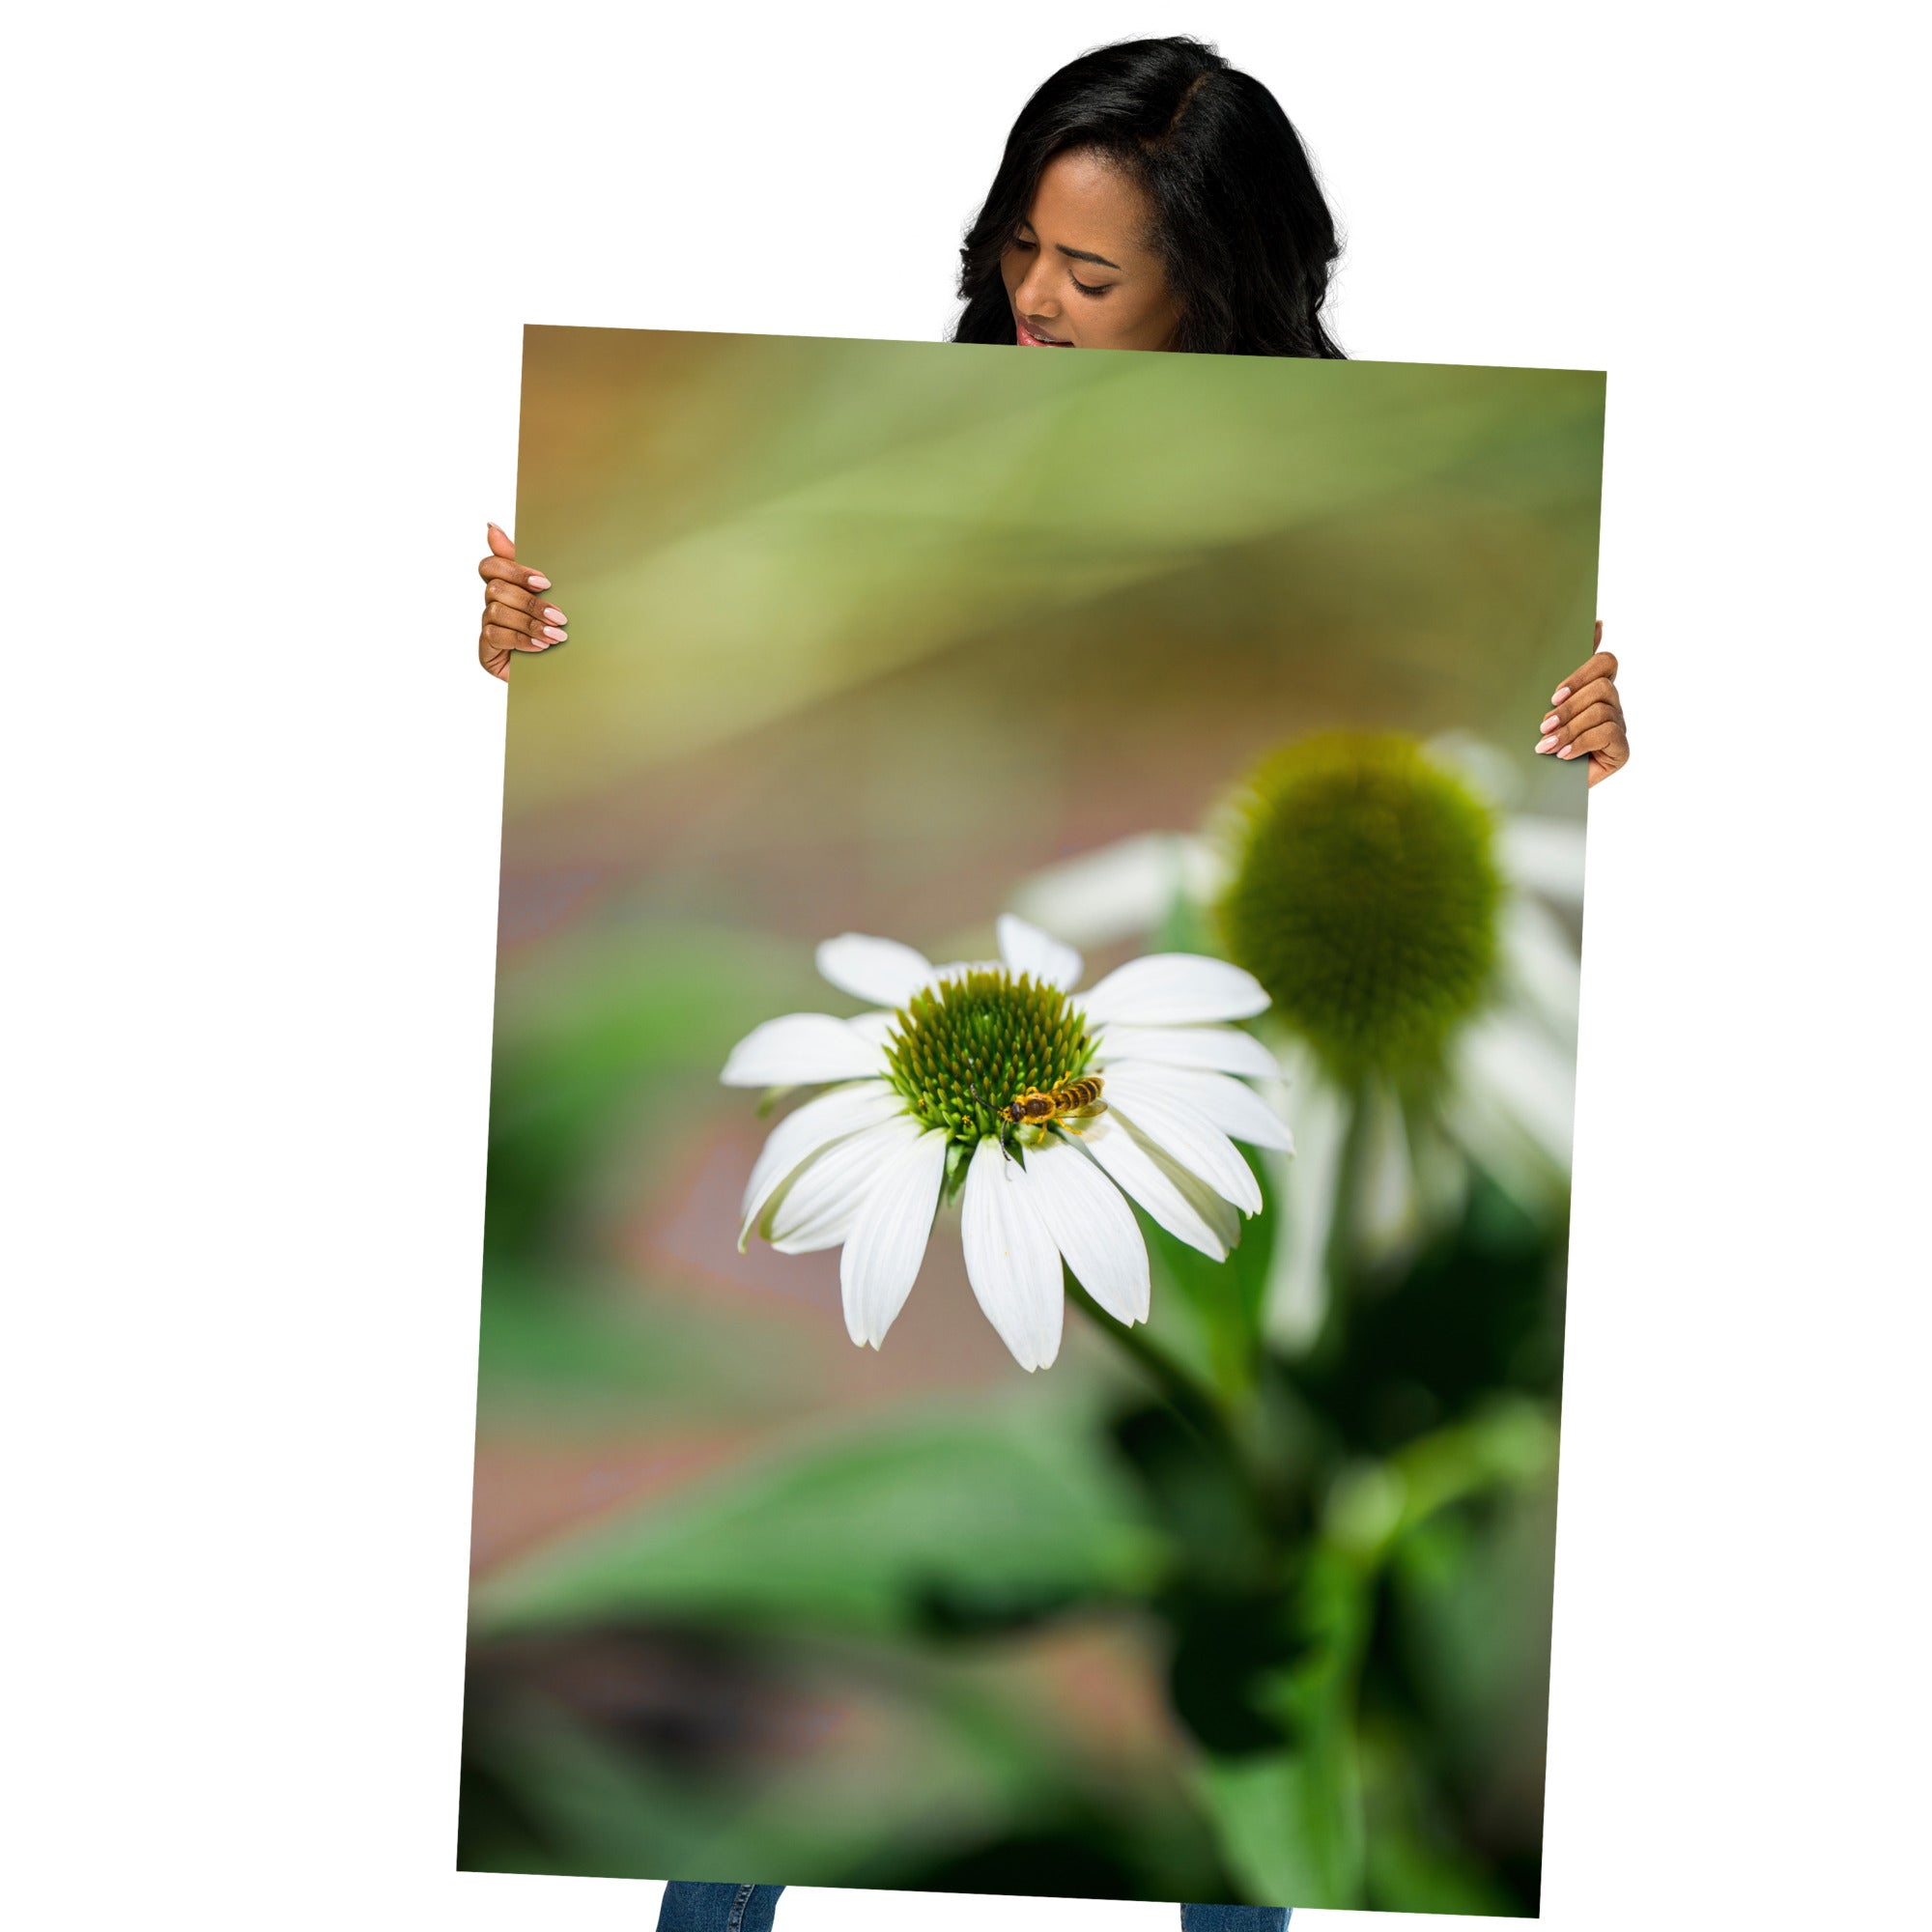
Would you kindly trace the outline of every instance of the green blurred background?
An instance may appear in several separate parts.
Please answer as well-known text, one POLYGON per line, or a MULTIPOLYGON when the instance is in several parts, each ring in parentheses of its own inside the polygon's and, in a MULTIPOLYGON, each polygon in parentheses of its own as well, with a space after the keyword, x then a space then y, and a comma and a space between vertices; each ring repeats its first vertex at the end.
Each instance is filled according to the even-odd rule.
POLYGON ((1269 1359, 1249 1320, 1275 1231, 1265 1213, 1219 1269, 1154 1235, 1153 1340, 1215 1378, 1235 1328, 1242 1426, 1269 1491, 1265 1523, 1245 1514, 1213 1444, 1132 1356, 1071 1310, 1060 1361, 1025 1375, 980 1316, 945 1220, 882 1351, 854 1349, 840 1320, 837 1256, 736 1252, 737 1200, 768 1123, 716 1078, 732 1041, 775 1012, 855 1009, 812 972, 815 942, 847 929, 896 936, 940 958, 988 955, 993 919, 1031 874, 1132 833, 1196 829, 1258 753, 1324 726, 1468 733, 1506 749, 1520 804, 1580 818, 1583 775, 1529 753, 1551 687, 1590 651, 1604 389, 1600 375, 533 327, 526 338, 517 544, 570 615, 571 642, 514 664, 507 757, 460 1862, 471 1869, 1533 1914, 1538 1888, 1566 1211, 1532 1212, 1478 1177, 1456 1223, 1351 1293, 1346 1344, 1296 1362, 1269 1359))

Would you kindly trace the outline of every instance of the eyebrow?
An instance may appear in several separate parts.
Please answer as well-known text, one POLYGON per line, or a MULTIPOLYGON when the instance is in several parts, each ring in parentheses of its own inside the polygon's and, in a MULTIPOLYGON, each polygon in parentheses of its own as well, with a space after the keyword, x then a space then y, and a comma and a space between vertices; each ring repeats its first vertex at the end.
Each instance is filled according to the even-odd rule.
MULTIPOLYGON (((1064 244, 1056 244, 1057 252, 1071 259, 1110 268, 1119 272, 1124 272, 1119 265, 1094 252, 1067 247, 1064 244)), ((1034 225, 1023 217, 1019 226, 1032 230, 1034 225)))

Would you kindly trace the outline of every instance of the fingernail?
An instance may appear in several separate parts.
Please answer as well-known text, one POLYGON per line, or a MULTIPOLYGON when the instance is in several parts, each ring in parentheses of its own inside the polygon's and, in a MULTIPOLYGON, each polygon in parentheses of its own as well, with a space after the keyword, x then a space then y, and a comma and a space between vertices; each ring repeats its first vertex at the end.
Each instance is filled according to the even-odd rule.
POLYGON ((1539 729, 1546 732, 1552 730, 1559 722, 1556 715, 1553 711, 1542 721, 1539 729))
POLYGON ((1569 686, 1565 685, 1552 694, 1551 701, 1552 705, 1561 703, 1571 695, 1569 686))
POLYGON ((542 613, 547 619, 561 625, 567 621, 565 614, 561 611, 552 607, 545 607, 542 613))
POLYGON ((531 573, 527 580, 528 584, 532 589, 541 590, 551 587, 551 580, 539 574, 531 573))
POLYGON ((566 639, 567 634, 565 630, 554 626, 547 626, 543 635, 548 639, 554 641, 562 641, 566 639))
POLYGON ((533 639, 530 648, 536 651, 546 650, 551 647, 548 640, 541 639, 533 639))
POLYGON ((1565 745, 1558 751, 1557 755, 1561 758, 1567 759, 1575 755, 1577 748, 1573 745, 1565 745))
POLYGON ((1535 747, 1535 751, 1540 753, 1546 753, 1553 748, 1556 743, 1555 734, 1551 733, 1542 738, 1535 747))
POLYGON ((503 534, 501 527, 491 522, 487 526, 489 530, 497 534, 503 534))

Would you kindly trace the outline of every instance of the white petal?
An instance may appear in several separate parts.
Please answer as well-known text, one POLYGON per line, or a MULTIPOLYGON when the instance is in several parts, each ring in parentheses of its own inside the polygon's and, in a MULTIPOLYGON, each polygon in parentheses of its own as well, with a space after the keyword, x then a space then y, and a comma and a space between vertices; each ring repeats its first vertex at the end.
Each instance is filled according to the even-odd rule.
POLYGON ((1270 1341, 1290 1354, 1301 1355, 1316 1342, 1326 1315, 1329 1296, 1327 1254, 1350 1117, 1346 1098, 1321 1074, 1311 1053, 1293 1045, 1284 1050, 1285 1066, 1293 1079, 1301 1149, 1293 1160, 1269 1153, 1280 1204, 1263 1305, 1263 1326, 1270 1341))
POLYGON ((843 1020, 822 1013, 796 1013, 763 1022, 735 1045, 720 1077, 724 1085, 754 1088, 812 1084, 879 1075, 885 1071, 881 1049, 843 1020))
POLYGON ((1113 1110, 1123 1114, 1130 1124, 1241 1211, 1251 1214, 1261 1211, 1263 1204, 1258 1181, 1232 1141, 1198 1108, 1149 1083, 1146 1069, 1123 1071, 1117 1068, 1107 1080, 1107 1097, 1113 1110))
POLYGON ((1585 867, 1585 829, 1582 821, 1523 814, 1505 819, 1500 829, 1498 855, 1504 870, 1517 882, 1562 903, 1578 906, 1582 903, 1585 867))
POLYGON ((754 1164, 745 1191, 739 1247, 741 1251, 767 1203, 805 1162, 835 1142, 904 1111, 904 1099, 883 1080, 870 1080, 832 1089, 795 1110, 774 1127, 754 1164))
POLYGON ((768 1212, 769 1237, 774 1248, 786 1253, 813 1252, 842 1242, 886 1161, 922 1132, 919 1122, 902 1114, 835 1143, 803 1167, 768 1212))
POLYGON ((1140 1143, 1159 1169, 1167 1176, 1195 1213, 1208 1224, 1227 1252, 1238 1246, 1241 1236, 1241 1212, 1196 1174, 1174 1159, 1159 1146, 1142 1137, 1140 1143))
POLYGON ((1571 1160, 1576 1074, 1574 1056, 1523 1014, 1502 1010, 1484 1015, 1465 1030, 1459 1044, 1448 1110, 1448 1125, 1480 1163, 1519 1200, 1531 1201, 1548 1190, 1551 1168, 1567 1176, 1571 1160))
POLYGON ((1384 1081, 1371 1081, 1360 1097, 1357 1166, 1353 1198, 1349 1209, 1352 1223, 1350 1232, 1354 1252, 1371 1263, 1384 1263, 1412 1246, 1421 1230, 1421 1209, 1407 1122, 1399 1098, 1384 1081))
POLYGON ((925 1252, 945 1167, 946 1136, 930 1129, 893 1155, 879 1173, 853 1223, 840 1256, 841 1293, 848 1331, 855 1344, 878 1347, 910 1293, 925 1252))
POLYGON ((1061 1257, 1027 1193, 1019 1165, 1004 1153, 997 1140, 985 1140, 977 1148, 968 1172, 962 1209, 962 1241, 969 1279, 980 1307, 1019 1364, 1030 1371, 1052 1364, 1060 1347, 1065 1302, 1061 1257))
POLYGON ((889 939, 847 933, 820 944, 815 954, 819 973, 834 985, 861 999, 889 1008, 900 1008, 913 993, 932 980, 933 969, 923 955, 911 947, 889 939))
POLYGON ((1014 908, 1021 916, 1051 923, 1055 931, 1090 945, 1104 945, 1156 928, 1179 896, 1209 900, 1218 889, 1225 864, 1208 841, 1185 834, 1137 834, 1046 869, 1027 881, 1014 895, 1014 908))
POLYGON ((1252 1089, 1224 1073, 1134 1061, 1113 1062, 1106 1075, 1108 1094, 1118 1094, 1123 1075, 1130 1087, 1179 1102, 1196 1110, 1230 1138, 1293 1153, 1294 1140, 1285 1123, 1252 1089))
POLYGON ((1142 1060, 1169 1065, 1206 1068, 1254 1078, 1277 1078, 1280 1068, 1271 1051, 1252 1035, 1232 1027, 1203 1026, 1166 1028, 1115 1025, 1105 1028, 1096 1040, 1099 1066, 1113 1060, 1142 1060))
POLYGON ((1120 1186, 1157 1224, 1179 1239, 1217 1262, 1225 1260, 1238 1231, 1238 1218, 1234 1209, 1205 1187, 1199 1191, 1213 1205, 1192 1197, 1173 1170, 1131 1133, 1125 1122, 1110 1113, 1087 1124, 1080 1138, 1084 1148, 1120 1186))
POLYGON ((1037 927, 1010 914, 1001 914, 997 923, 999 949, 1007 968, 1015 975, 1030 974, 1037 981, 1069 991, 1078 983, 1084 966, 1079 952, 1056 940, 1037 927))
POLYGON ((1506 903, 1502 923, 1503 961, 1513 987, 1574 1056, 1577 1041, 1581 972, 1577 943, 1563 922, 1542 902, 1519 893, 1506 903))
POLYGON ((1035 1208, 1070 1270, 1094 1300, 1125 1324, 1146 1320, 1150 1309, 1150 1265, 1146 1245, 1127 1201, 1117 1185, 1076 1144, 1051 1139, 1027 1152, 1022 1180, 1035 1208))
POLYGON ((897 1016, 895 1012, 882 1011, 870 1011, 852 1016, 844 1023, 882 1053, 895 1027, 897 1016))
POLYGON ((1506 753, 1494 745, 1466 731, 1453 730, 1430 737, 1423 749, 1431 761, 1463 781, 1492 810, 1501 814, 1511 809, 1523 792, 1522 758, 1506 753))
POLYGON ((1171 1026, 1228 1021, 1254 1016, 1268 1008, 1268 997, 1252 975, 1230 963, 1192 953, 1152 954, 1128 962, 1101 980, 1078 1002, 1091 1023, 1171 1026))
POLYGON ((1409 1109, 1405 1115, 1410 1160, 1410 1179, 1416 1194, 1419 1216, 1427 1229, 1439 1229, 1455 1225, 1463 1216, 1468 1197, 1471 1163, 1464 1149, 1447 1131, 1439 1116, 1409 1109))

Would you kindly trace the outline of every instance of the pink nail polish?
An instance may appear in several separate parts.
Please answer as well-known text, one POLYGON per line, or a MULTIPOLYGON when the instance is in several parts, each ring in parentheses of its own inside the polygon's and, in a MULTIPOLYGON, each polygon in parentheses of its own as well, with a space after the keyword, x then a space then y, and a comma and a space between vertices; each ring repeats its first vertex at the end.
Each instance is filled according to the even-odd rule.
POLYGON ((1569 759, 1575 755, 1577 748, 1573 745, 1565 745, 1556 753, 1559 758, 1569 759))
POLYGON ((1556 714, 1552 712, 1543 720, 1539 727, 1541 731, 1548 732, 1553 730, 1559 722, 1556 714))
POLYGON ((532 573, 528 578, 527 582, 530 588, 540 590, 551 587, 551 580, 539 574, 532 573))
POLYGON ((562 641, 566 639, 567 634, 564 630, 554 626, 548 626, 542 634, 549 639, 554 641, 562 641))
POLYGON ((1547 753, 1555 746, 1556 740, 1555 735, 1552 733, 1542 738, 1535 747, 1535 751, 1539 753, 1547 753))
POLYGON ((1552 705, 1561 703, 1571 695, 1569 686, 1565 685, 1554 692, 1550 701, 1552 705))
POLYGON ((567 621, 564 613, 559 610, 550 607, 545 607, 542 614, 550 621, 561 625, 567 621))

